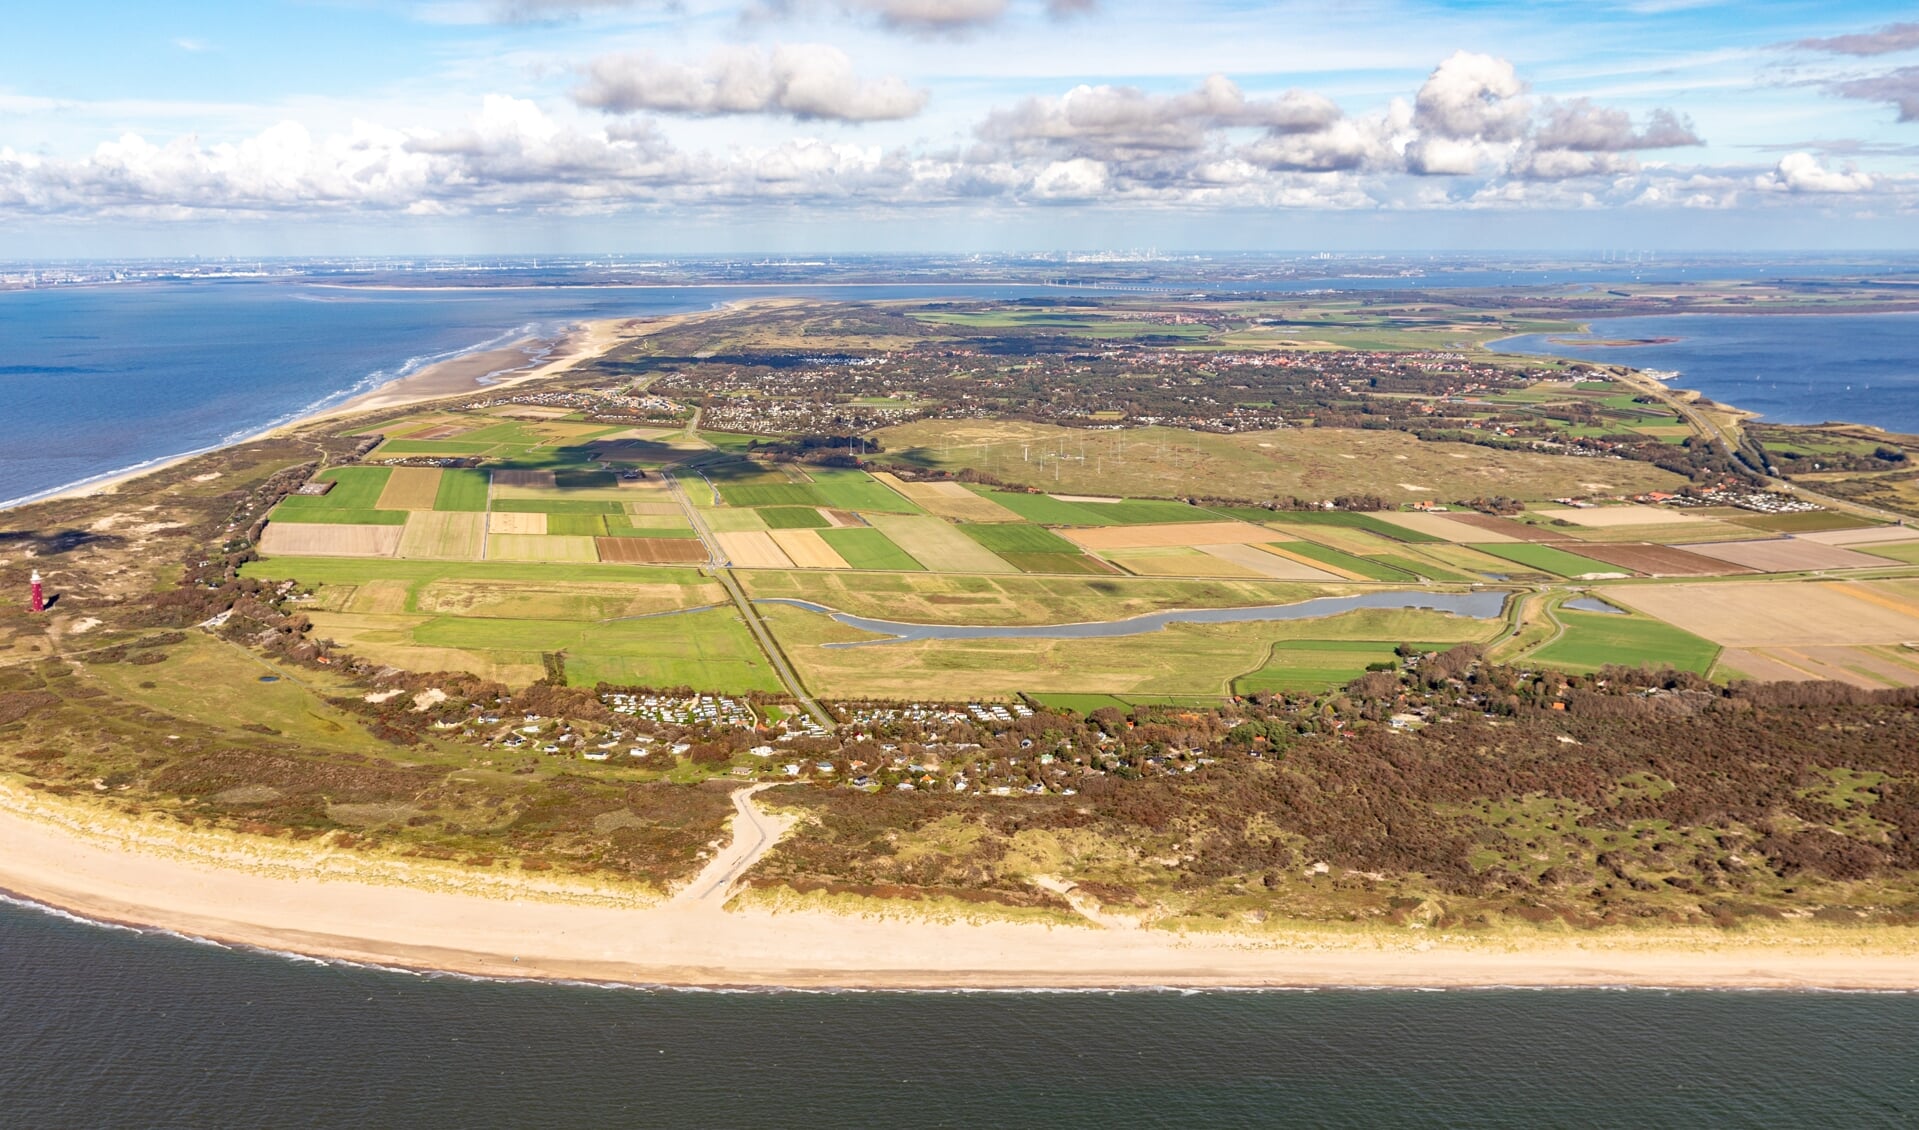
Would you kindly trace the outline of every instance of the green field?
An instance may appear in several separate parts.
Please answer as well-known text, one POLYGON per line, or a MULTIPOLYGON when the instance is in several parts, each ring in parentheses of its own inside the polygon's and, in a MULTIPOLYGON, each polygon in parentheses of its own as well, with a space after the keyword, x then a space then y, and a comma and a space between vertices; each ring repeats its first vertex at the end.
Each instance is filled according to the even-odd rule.
POLYGON ((484 471, 455 468, 442 471, 434 509, 440 511, 467 512, 481 512, 486 511, 489 493, 489 475, 484 471))
POLYGON ((604 623, 447 617, 433 619, 413 630, 413 642, 425 647, 519 655, 563 653, 569 685, 591 686, 599 682, 665 687, 684 686, 721 693, 778 692, 781 686, 736 611, 729 607, 671 616, 658 616, 604 623))
POLYGON ((964 523, 957 526, 961 531, 987 549, 999 553, 1052 554, 1080 554, 1079 547, 1042 526, 1012 523, 964 523))
POLYGON ((1207 510, 1182 503, 1158 500, 1128 500, 1112 503, 1084 503, 1063 501, 1048 495, 980 490, 981 494, 1033 523, 1066 526, 1108 526, 1216 520, 1217 515, 1207 510))
POLYGON ((314 478, 318 480, 331 481, 337 484, 327 494, 318 496, 288 495, 275 511, 318 510, 343 510, 374 511, 392 471, 385 467, 337 467, 320 471, 314 478))
POLYGON ((1541 571, 1563 577, 1573 578, 1591 574, 1617 574, 1628 571, 1620 567, 1536 543, 1472 544, 1473 549, 1541 571))
POLYGON ((1419 575, 1396 567, 1381 559, 1363 557, 1309 542, 1278 543, 1287 551, 1373 580, 1390 581, 1417 581, 1419 575))
POLYGON ((835 509, 913 514, 922 513, 921 508, 889 487, 861 471, 846 469, 823 469, 810 472, 814 492, 823 500, 823 504, 835 509))
POLYGON ((1113 570, 1103 565, 1095 558, 1080 552, 1065 553, 1043 552, 999 552, 999 556, 1022 571, 1030 573, 1082 574, 1113 575, 1113 570))
POLYGON ((525 582, 533 586, 550 583, 633 583, 704 586, 713 584, 696 569, 676 567, 555 563, 539 564, 484 561, 452 562, 359 558, 310 557, 282 557, 248 563, 242 567, 241 576, 279 580, 289 578, 317 584, 359 585, 378 582, 391 582, 409 586, 445 580, 472 580, 498 582, 525 582))
MULTIPOLYGON (((782 597, 806 600, 857 615, 925 623, 988 624, 1047 624, 1119 619, 1169 609, 1217 608, 1292 603, 1316 597, 1361 591, 1351 585, 1239 580, 1173 580, 1110 575, 1099 577, 1042 577, 1013 573, 979 574, 794 571, 754 571, 739 578, 754 598, 782 597)), ((821 532, 827 538, 855 531, 831 530, 821 532)))
MULTIPOLYGON (((1255 521, 1274 521, 1297 525, 1346 527, 1365 530, 1399 542, 1414 544, 1444 542, 1443 538, 1415 531, 1385 521, 1366 513, 1343 511, 1257 511, 1263 516, 1249 519, 1255 521)), ((1236 507, 1232 512, 1238 514, 1236 507)))
POLYGON ((405 525, 410 511, 393 511, 306 507, 302 508, 290 507, 283 503, 269 514, 273 521, 289 524, 353 524, 376 525, 405 525))
POLYGON ((1590 672, 1607 665, 1670 667, 1704 674, 1712 665, 1719 652, 1718 645, 1646 616, 1568 611, 1561 608, 1556 614, 1566 628, 1562 637, 1533 653, 1531 660, 1577 672, 1590 672))
MULTIPOLYGON (((547 516, 547 531, 548 535, 573 536, 609 536, 607 516, 595 514, 553 513, 547 516)), ((634 533, 627 536, 647 536, 634 533)))
POLYGON ((1070 710, 1085 715, 1102 708, 1113 708, 1130 712, 1132 704, 1115 696, 1096 694, 1038 693, 1025 696, 1039 705, 1056 709, 1070 710))
POLYGON ((1724 519, 1737 525, 1781 533, 1802 533, 1876 526, 1882 523, 1862 521, 1848 514, 1832 511, 1814 511, 1777 514, 1744 513, 1724 519))
POLYGON ((1233 685, 1236 693, 1249 694, 1261 691, 1292 691, 1317 692, 1344 685, 1361 675, 1369 665, 1377 663, 1397 663, 1396 644, 1378 641, 1326 640, 1298 640, 1275 644, 1265 664, 1257 670, 1238 678, 1233 685))
MULTIPOLYGON (((1134 700, 1141 696, 1225 696, 1247 672, 1268 670, 1277 644, 1285 654, 1273 669, 1296 681, 1322 687, 1343 682, 1386 655, 1402 640, 1483 641, 1497 632, 1501 622, 1472 620, 1416 610, 1368 609, 1314 620, 1213 624, 1175 623, 1159 631, 1114 638, 983 638, 920 640, 850 648, 819 645, 879 638, 812 612, 787 606, 762 606, 774 633, 810 688, 826 696, 908 698, 928 694, 933 687, 946 699, 1029 693, 1103 694, 1134 700)), ((1053 585, 1069 583, 1066 578, 1032 578, 1053 585)))
POLYGON ((734 608, 714 608, 681 616, 658 616, 595 625, 571 620, 503 620, 442 615, 412 629, 415 646, 467 652, 496 652, 517 660, 544 654, 565 654, 567 682, 579 688, 607 682, 648 687, 688 687, 730 694, 779 690, 779 682, 734 608))
POLYGON ((404 440, 389 440, 377 450, 380 455, 443 455, 454 456, 487 454, 494 445, 483 441, 474 443, 461 439, 438 441, 404 440))
MULTIPOLYGON (((693 538, 698 536, 694 530, 682 520, 664 516, 643 516, 610 515, 603 517, 608 536, 663 538, 693 538)), ((549 516, 549 530, 556 516, 549 516)))
POLYGON ((879 530, 868 528, 839 528, 820 531, 820 537, 854 569, 922 572, 924 567, 898 547, 879 530))
POLYGON ((738 507, 780 507, 797 506, 812 507, 826 504, 824 498, 808 484, 773 481, 737 483, 720 480, 715 476, 722 497, 730 505, 738 507))
POLYGON ((1919 542, 1887 544, 1855 547, 1863 552, 1895 561, 1919 565, 1919 542))
POLYGON ((1380 555, 1370 558, 1388 566, 1438 582, 1461 583, 1470 583, 1476 579, 1453 571, 1432 563, 1399 556, 1380 555))
POLYGON ((757 512, 767 529, 822 529, 830 527, 831 523, 816 508, 808 506, 776 506, 757 508, 757 512))
POLYGON ((722 451, 733 453, 743 453, 749 450, 754 442, 761 441, 769 438, 750 434, 720 431, 701 431, 699 436, 722 451))

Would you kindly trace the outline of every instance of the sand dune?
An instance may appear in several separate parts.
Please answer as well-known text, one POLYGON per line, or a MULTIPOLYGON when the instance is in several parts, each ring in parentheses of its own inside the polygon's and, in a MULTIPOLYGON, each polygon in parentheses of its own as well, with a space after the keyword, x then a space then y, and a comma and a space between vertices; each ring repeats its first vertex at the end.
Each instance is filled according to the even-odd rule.
POLYGON ((487 975, 698 985, 880 986, 1641 985, 1720 987, 1919 988, 1919 932, 1872 934, 1798 926, 1743 932, 1735 942, 1713 932, 1475 939, 1392 932, 1273 931, 1249 936, 997 922, 977 923, 760 909, 715 913, 710 898, 664 902, 658 894, 620 887, 381 858, 260 838, 185 830, 170 822, 138 821, 0 781, 0 888, 85 915, 296 953, 487 975))

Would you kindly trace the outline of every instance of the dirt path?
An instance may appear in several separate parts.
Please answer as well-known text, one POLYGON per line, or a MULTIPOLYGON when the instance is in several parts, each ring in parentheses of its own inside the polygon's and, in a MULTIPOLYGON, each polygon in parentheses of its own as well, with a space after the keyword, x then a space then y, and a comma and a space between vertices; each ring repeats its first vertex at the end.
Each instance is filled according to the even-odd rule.
POLYGON ((1073 910, 1094 925, 1107 930, 1137 930, 1142 928, 1142 922, 1136 918, 1105 912, 1095 899, 1079 893, 1075 884, 1049 875, 1035 875, 1031 880, 1034 885, 1060 896, 1066 900, 1073 910))
POLYGON ((732 824, 733 838, 686 887, 674 895, 669 905, 676 908, 715 912, 722 910, 739 878, 779 842, 794 823, 793 818, 774 816, 761 809, 751 801, 754 794, 778 786, 768 783, 740 789, 731 794, 736 813, 732 824))

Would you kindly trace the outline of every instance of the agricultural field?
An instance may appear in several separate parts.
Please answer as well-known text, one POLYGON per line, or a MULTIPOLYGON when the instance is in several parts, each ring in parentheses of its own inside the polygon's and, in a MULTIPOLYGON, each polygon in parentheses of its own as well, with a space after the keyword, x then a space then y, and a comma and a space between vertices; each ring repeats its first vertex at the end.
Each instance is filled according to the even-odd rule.
POLYGON ((1359 590, 1351 585, 1312 585, 1251 581, 1165 580, 1118 577, 1044 577, 1019 574, 965 575, 922 573, 756 572, 740 576, 744 588, 753 599, 780 598, 804 600, 863 617, 936 624, 1046 624, 1118 619, 1172 609, 1228 608, 1291 603, 1319 596, 1348 594, 1359 590))
POLYGON ((1842 646, 1857 644, 1897 644, 1919 639, 1919 582, 1909 581, 1842 581, 1734 582, 1608 586, 1607 598, 1727 647, 1842 646))
POLYGON ((260 552, 269 556, 323 555, 349 557, 391 557, 398 551, 403 535, 403 526, 390 524, 383 525, 273 522, 264 531, 259 543, 260 552))
POLYGON ((560 563, 382 561, 377 563, 327 558, 285 558, 252 563, 248 573, 266 578, 292 577, 316 587, 310 614, 319 632, 371 659, 421 670, 468 670, 509 681, 530 681, 545 675, 545 655, 562 655, 569 683, 589 686, 601 680, 667 686, 684 684, 734 692, 778 689, 777 681, 719 584, 688 569, 656 568, 640 572, 611 565, 560 563))
POLYGON ((883 477, 856 470, 820 468, 808 471, 815 492, 823 499, 826 506, 851 511, 868 511, 894 513, 919 513, 918 507, 883 481, 883 477))
POLYGON ((877 638, 797 607, 767 606, 765 617, 808 685, 829 696, 911 698, 937 686, 944 697, 1010 698, 1022 692, 1219 698, 1232 693, 1238 679, 1259 672, 1271 682, 1290 669, 1302 685, 1322 683, 1331 671, 1358 672, 1405 639, 1463 642, 1490 639, 1500 621, 1478 621, 1429 612, 1370 609, 1317 620, 1238 624, 1174 624, 1146 635, 1104 639, 983 639, 877 643, 862 647, 827 647, 823 644, 858 642, 877 638), (1291 649, 1279 640, 1360 641, 1353 650, 1291 649))
POLYGON ((820 536, 852 569, 917 572, 925 570, 922 565, 892 542, 881 531, 871 528, 841 528, 822 531, 820 536))
POLYGON ((1210 556, 1239 565, 1257 574, 1275 579, 1316 581, 1359 580, 1370 579, 1363 575, 1331 567, 1306 555, 1293 552, 1290 546, 1269 544, 1251 545, 1240 543, 1223 543, 1199 546, 1200 551, 1210 556))
POLYGON ((436 509, 442 474, 439 468, 398 467, 393 469, 379 497, 376 509, 407 511, 430 511, 436 509))
POLYGON ((1265 664, 1235 680, 1233 689, 1236 694, 1251 694, 1259 692, 1319 692, 1343 685, 1358 677, 1373 665, 1398 665, 1395 645, 1381 641, 1300 639, 1275 642, 1265 664))
POLYGON ((1681 546, 1687 551, 1763 572, 1792 572, 1858 569, 1882 566, 1883 562, 1871 556, 1846 549, 1797 538, 1780 538, 1761 541, 1727 542, 1681 546))
POLYGON ((1563 627, 1563 635, 1533 652, 1528 660, 1573 671, 1588 672, 1607 665, 1667 667, 1704 674, 1710 670, 1720 650, 1717 644, 1648 616, 1567 610, 1562 608, 1554 612, 1563 627))
POLYGON ((1919 542, 1910 541, 1896 544, 1869 545, 1860 547, 1863 552, 1892 561, 1907 564, 1919 564, 1919 542))
POLYGON ((1766 681, 1834 681, 1870 690, 1919 685, 1919 650, 1903 645, 1866 645, 1858 646, 1814 646, 1726 649, 1714 671, 1717 677, 1766 681))
MULTIPOLYGON (((1633 503, 1579 508, 1536 501, 1512 518, 1472 512, 1276 510, 1244 503, 1196 505, 1176 498, 1217 495, 1226 482, 1257 500, 1372 492, 1398 503, 1488 494, 1534 498, 1671 489, 1679 480, 1642 462, 1578 459, 1418 440, 1402 432, 1307 427, 1228 434, 1157 428, 1087 430, 995 419, 925 420, 878 429, 874 436, 899 474, 764 460, 744 434, 601 426, 547 405, 506 405, 480 413, 430 412, 380 424, 387 441, 370 456, 463 455, 462 466, 341 466, 320 473, 336 484, 327 495, 283 501, 261 537, 262 570, 298 564, 328 628, 406 667, 456 652, 488 671, 533 677, 561 654, 571 681, 671 670, 665 651, 630 619, 690 606, 662 595, 696 588, 714 611, 665 618, 718 640, 709 655, 690 637, 683 651, 741 688, 769 673, 744 667, 723 590, 683 572, 708 563, 708 541, 754 599, 797 598, 864 615, 929 623, 998 624, 1117 619, 1147 611, 1286 602, 1365 588, 1517 579, 1537 586, 1625 575, 1704 577, 1789 568, 1895 566, 1918 537, 1813 515, 1777 523, 1809 537, 1754 539, 1772 519, 1726 508, 1703 513, 1633 503), (968 467, 1032 487, 1019 489, 921 475, 968 467), (390 576, 327 581, 326 560, 351 570, 376 561, 390 576), (524 570, 525 582, 458 573, 464 569, 524 570), (631 602, 605 590, 608 583, 634 586, 631 602), (409 568, 456 570, 423 582, 409 568)), ((1026 664, 1005 660, 1006 640, 813 650, 799 663, 814 693, 869 693, 930 678, 957 694, 1068 693, 1140 700, 1250 690, 1324 690, 1356 675, 1406 639, 1456 643, 1462 632, 1410 623, 1371 637, 1303 636, 1291 626, 1188 625, 1153 634, 1153 647, 1113 640, 1048 640, 1026 664)), ((1604 652, 1631 663, 1666 652, 1697 669, 1724 641, 1660 622, 1646 609, 1624 617, 1564 612, 1564 636, 1539 646, 1538 661, 1574 668, 1604 652)), ((1500 403, 1549 413, 1571 396, 1649 434, 1670 425, 1607 381, 1580 388, 1558 381, 1499 394, 1500 403)), ((776 606, 767 615, 783 646, 851 639, 840 626, 776 606)), ((1018 326, 1087 330, 1079 315, 1024 311, 1018 326)), ((1375 332, 1356 308, 1337 332, 1375 332)), ((1467 636, 1490 637, 1491 626, 1471 623, 1467 636)), ((950 325, 985 325, 969 313, 950 325)))
POLYGON ((413 513, 408 520, 397 551, 401 558, 424 558, 458 560, 473 560, 480 556, 486 531, 484 514, 460 511, 413 513))
POLYGON ((1655 577, 1719 576, 1752 573, 1751 569, 1667 545, 1620 543, 1606 544, 1580 543, 1576 550, 1578 554, 1624 571, 1655 577))
POLYGON ((1621 576, 1621 571, 1616 566, 1555 547, 1536 543, 1499 544, 1476 546, 1482 552, 1514 562, 1548 574, 1575 579, 1589 579, 1621 576))
POLYGON ((1015 572, 1015 568, 945 521, 930 515, 889 515, 873 514, 868 520, 892 542, 930 571, 960 573, 1015 572))
POLYGON ((461 512, 484 512, 488 507, 488 476, 485 472, 467 469, 442 470, 434 505, 435 510, 461 512))
MULTIPOLYGON (((1250 500, 1290 496, 1322 498, 1351 493, 1378 493, 1395 504, 1499 494, 1541 499, 1598 492, 1630 494, 1678 488, 1684 480, 1644 463, 1563 457, 1442 442, 1423 442, 1402 432, 1327 428, 1305 428, 1231 434, 1198 433, 1162 428, 1090 431, 1009 420, 922 420, 877 431, 892 460, 931 470, 956 472, 969 466, 1005 481, 1033 483, 1057 494, 1162 498, 1219 494, 1223 485, 1250 500)), ((1030 521, 1073 523, 1023 512, 1030 521)), ((1003 495, 994 499, 1014 507, 1003 495)))

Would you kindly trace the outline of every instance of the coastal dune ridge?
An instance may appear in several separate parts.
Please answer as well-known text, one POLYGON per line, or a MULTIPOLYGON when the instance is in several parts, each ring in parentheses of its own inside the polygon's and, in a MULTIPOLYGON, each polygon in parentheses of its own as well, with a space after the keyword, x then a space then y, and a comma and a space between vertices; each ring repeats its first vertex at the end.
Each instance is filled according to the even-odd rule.
POLYGON ((218 943, 383 968, 442 971, 479 977, 669 987, 936 989, 1151 989, 1606 987, 1919 991, 1919 944, 1889 932, 1812 926, 1768 927, 1715 938, 1657 932, 1586 935, 1399 936, 1298 925, 1263 933, 1119 930, 974 919, 959 921, 748 905, 726 910, 715 900, 669 901, 641 887, 463 868, 179 827, 164 819, 129 817, 0 780, 0 891, 86 919, 153 929, 218 943))

